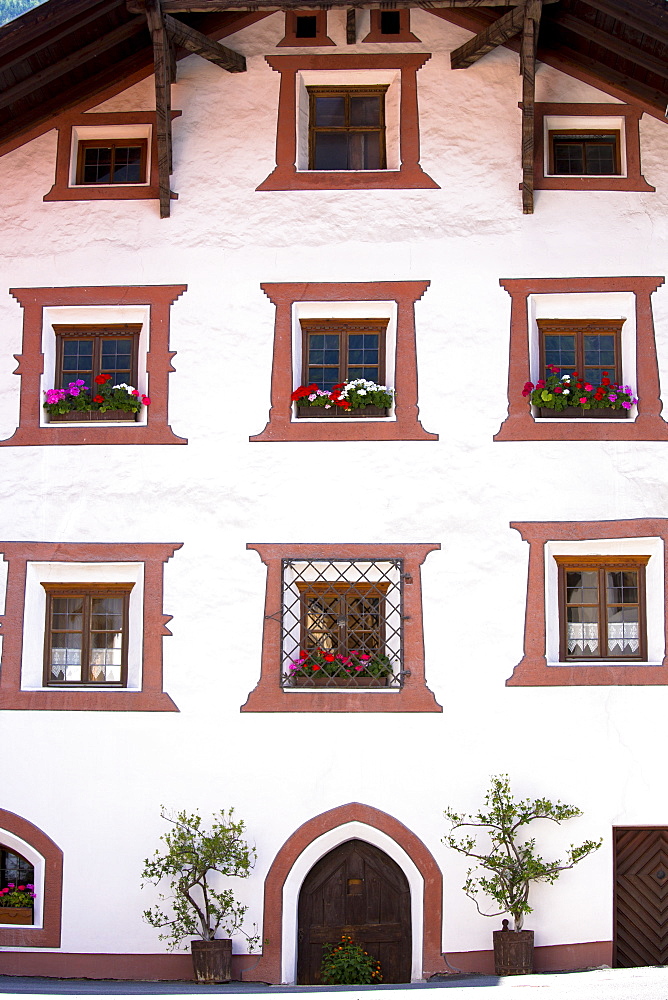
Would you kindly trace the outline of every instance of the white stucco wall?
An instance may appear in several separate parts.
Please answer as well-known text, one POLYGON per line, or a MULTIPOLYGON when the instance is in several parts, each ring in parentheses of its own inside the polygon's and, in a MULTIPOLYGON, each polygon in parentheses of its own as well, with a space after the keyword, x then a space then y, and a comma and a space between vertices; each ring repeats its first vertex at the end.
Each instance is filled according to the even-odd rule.
MULTIPOLYGON (((0 159, 3 231, 0 247, 0 438, 7 438, 17 425, 19 392, 13 355, 20 352, 22 315, 9 287, 186 283, 189 289, 172 307, 170 424, 189 446, 2 448, 1 537, 8 540, 184 542, 165 570, 164 613, 174 615, 164 647, 164 684, 180 714, 0 712, 4 744, 23 748, 3 770, 0 803, 43 829, 65 852, 62 950, 76 952, 160 953, 157 932, 140 919, 154 893, 140 890, 141 861, 154 851, 163 828, 159 806, 210 811, 234 804, 258 849, 254 877, 238 886, 252 921, 261 922, 263 879, 278 849, 299 825, 323 811, 350 801, 364 802, 397 817, 427 845, 444 872, 444 950, 486 950, 494 923, 479 916, 461 891, 466 865, 442 845, 444 807, 477 808, 491 773, 508 772, 521 796, 547 795, 579 804, 586 814, 561 829, 544 824, 538 835, 546 857, 588 837, 604 837, 603 849, 552 887, 537 887, 532 896, 537 945, 611 939, 613 825, 668 825, 657 736, 665 730, 664 688, 506 688, 503 684, 522 655, 528 549, 509 521, 666 517, 665 443, 492 442, 506 411, 510 301, 498 278, 665 274, 668 245, 668 129, 648 115, 641 122, 643 173, 657 193, 539 191, 534 216, 521 215, 517 55, 496 49, 467 71, 449 71, 449 51, 471 35, 425 12, 413 11, 410 25, 432 57, 418 73, 422 165, 440 190, 255 192, 273 168, 279 76, 263 60, 283 35, 278 13, 224 40, 248 59, 248 73, 231 75, 194 56, 181 61, 171 103, 184 113, 175 123, 172 218, 161 221, 154 201, 42 202, 54 179, 55 131, 0 159), (441 542, 422 567, 427 681, 445 711, 431 715, 239 714, 259 675, 266 570, 246 542, 391 542, 441 542), (274 310, 259 284, 273 281, 432 281, 416 308, 421 421, 439 442, 248 443, 265 425, 269 406, 274 310)), ((542 101, 614 101, 587 86, 539 64, 536 96, 542 101)), ((664 286, 653 297, 660 372, 668 373, 668 294, 664 286)), ((94 110, 147 110, 154 105, 149 79, 94 110)), ((345 15, 330 12, 330 38, 344 43, 345 15)), ((344 51, 392 51, 392 46, 361 45, 344 51)))

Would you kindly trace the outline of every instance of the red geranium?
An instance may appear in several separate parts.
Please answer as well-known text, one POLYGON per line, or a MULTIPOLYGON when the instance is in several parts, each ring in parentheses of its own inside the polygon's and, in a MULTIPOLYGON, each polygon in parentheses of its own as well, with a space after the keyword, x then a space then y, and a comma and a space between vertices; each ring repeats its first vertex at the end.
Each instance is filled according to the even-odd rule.
POLYGON ((292 393, 291 398, 292 401, 296 401, 312 394, 318 391, 318 387, 315 383, 308 386, 300 386, 292 393))
POLYGON ((94 380, 96 384, 102 385, 111 379, 110 375, 99 374, 101 375, 96 376, 94 380))
POLYGON ((94 401, 97 403, 103 403, 105 398, 99 395, 94 396, 94 401))

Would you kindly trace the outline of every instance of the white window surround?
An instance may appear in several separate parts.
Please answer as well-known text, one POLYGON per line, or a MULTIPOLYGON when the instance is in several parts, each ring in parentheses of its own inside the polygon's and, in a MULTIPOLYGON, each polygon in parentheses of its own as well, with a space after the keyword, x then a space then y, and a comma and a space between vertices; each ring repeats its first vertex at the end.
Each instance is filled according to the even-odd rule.
MULTIPOLYGON (((142 324, 139 339, 137 365, 137 390, 150 397, 149 377, 146 368, 146 359, 149 348, 150 305, 134 306, 69 306, 47 307, 43 308, 42 350, 44 357, 44 369, 41 379, 41 398, 43 403, 45 391, 55 387, 56 349, 56 341, 53 325, 103 325, 142 324)), ((146 426, 147 420, 147 407, 143 406, 139 412, 136 421, 125 421, 123 427, 146 426)), ((63 427, 62 423, 50 424, 45 410, 41 406, 40 427, 63 427)), ((95 421, 95 427, 118 426, 118 422, 110 421, 95 421)), ((88 421, 69 421, 67 427, 92 426, 88 421)))
POLYGON ((24 928, 42 928, 43 924, 44 891, 45 879, 45 859, 30 845, 15 835, 0 827, 0 845, 4 848, 14 851, 24 857, 34 867, 34 882, 36 898, 33 902, 34 908, 33 923, 29 925, 20 925, 24 928))
POLYGON ((378 829, 356 821, 340 825, 324 834, 310 843, 295 862, 286 878, 283 889, 282 967, 281 983, 294 984, 296 980, 297 957, 298 903, 300 889, 307 874, 322 857, 341 844, 354 839, 362 840, 379 848, 395 861, 402 870, 409 884, 411 899, 412 956, 411 981, 422 981, 424 881, 417 867, 408 855, 394 840, 378 829))
POLYGON ((70 169, 68 186, 72 188, 110 187, 118 188, 129 187, 148 187, 151 174, 151 146, 152 126, 148 124, 129 124, 116 126, 73 126, 72 131, 70 157, 70 169), (115 183, 107 185, 89 184, 76 184, 76 178, 78 155, 78 142, 97 139, 105 140, 127 139, 139 138, 147 140, 146 181, 138 183, 115 183))
MULTIPOLYGON (((43 683, 44 662, 44 639, 46 623, 46 592, 41 583, 134 583, 129 599, 128 644, 128 665, 127 686, 122 690, 141 691, 142 684, 144 563, 114 563, 28 562, 26 571, 21 678, 21 690, 28 691, 54 690, 43 683)), ((108 685, 85 685, 85 690, 112 690, 108 685)), ((58 689, 84 690, 82 685, 59 684, 58 689)))
MULTIPOLYGON (((382 172, 400 170, 400 108, 401 74, 400 70, 390 70, 358 69, 356 70, 299 70, 296 75, 297 137, 297 170, 311 172, 308 166, 309 152, 309 96, 306 86, 327 86, 346 87, 384 85, 388 86, 385 96, 385 119, 386 165, 382 172)), ((362 174, 369 171, 351 171, 351 173, 362 174)))
MULTIPOLYGON (((397 331, 397 301, 330 301, 318 302, 298 301, 293 304, 292 321, 293 343, 292 347, 293 369, 293 385, 295 389, 302 384, 302 368, 303 364, 302 349, 303 341, 301 323, 301 319, 330 319, 334 320, 357 319, 387 319, 385 338, 385 386, 394 387, 397 331)), ((341 418, 313 418, 318 424, 341 423, 341 418)), ((388 417, 373 417, 373 421, 397 421, 393 407, 388 417)), ((369 422, 369 417, 346 417, 346 422, 369 422)), ((304 423, 308 418, 296 417, 293 406, 292 422, 304 423)))
MULTIPOLYGON (((546 655, 548 666, 574 666, 572 660, 565 663, 559 660, 559 610, 558 567, 554 556, 561 555, 587 557, 617 555, 621 557, 650 555, 645 571, 646 581, 646 614, 648 665, 662 666, 665 653, 665 605, 664 546, 662 538, 640 537, 571 542, 567 541, 549 542, 545 545, 546 631, 546 655)), ((638 666, 637 661, 630 661, 629 666, 638 666)))
MULTIPOLYGON (((538 319, 560 319, 564 320, 603 319, 624 320, 621 335, 621 358, 623 383, 630 385, 637 394, 637 373, 635 295, 629 292, 576 292, 578 293, 531 294, 527 297, 530 368, 530 379, 534 384, 541 378, 538 319)), ((533 416, 537 423, 553 423, 556 418, 540 418, 536 407, 532 407, 533 416)), ((636 421, 638 409, 635 404, 629 412, 627 420, 636 421)), ((580 418, 561 418, 561 422, 580 423, 580 418)), ((596 418, 596 423, 608 423, 612 421, 596 418)))
POLYGON ((625 118, 621 116, 598 116, 590 115, 576 116, 544 115, 544 177, 566 177, 581 176, 570 174, 566 175, 550 173, 549 138, 549 132, 554 130, 619 131, 620 137, 620 174, 604 175, 600 174, 583 176, 627 178, 626 134, 625 127, 625 118))

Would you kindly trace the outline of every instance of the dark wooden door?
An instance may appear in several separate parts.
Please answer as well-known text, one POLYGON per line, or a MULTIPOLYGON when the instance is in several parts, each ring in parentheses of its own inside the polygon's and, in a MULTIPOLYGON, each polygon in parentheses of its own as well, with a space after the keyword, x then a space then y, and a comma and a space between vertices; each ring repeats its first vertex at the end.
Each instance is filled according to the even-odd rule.
POLYGON ((668 828, 616 828, 615 833, 615 964, 620 967, 663 965, 668 962, 668 828))
POLYGON ((405 983, 411 980, 411 931, 410 890, 406 877, 397 864, 378 848, 362 841, 352 840, 341 845, 322 858, 310 871, 301 888, 298 913, 298 958, 297 983, 308 985, 321 985, 320 971, 323 943, 337 943, 342 933, 347 933, 381 964, 383 983, 405 983))

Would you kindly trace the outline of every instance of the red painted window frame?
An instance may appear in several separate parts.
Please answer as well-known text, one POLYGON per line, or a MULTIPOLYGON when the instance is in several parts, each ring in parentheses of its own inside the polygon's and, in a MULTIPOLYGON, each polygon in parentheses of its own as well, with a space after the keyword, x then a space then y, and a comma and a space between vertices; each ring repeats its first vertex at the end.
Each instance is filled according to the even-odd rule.
POLYGON ((392 13, 398 13, 400 17, 400 32, 392 35, 382 33, 381 28, 381 15, 382 11, 379 9, 370 9, 370 28, 369 32, 362 40, 363 43, 381 43, 385 44, 390 43, 411 43, 420 42, 420 39, 411 31, 410 24, 410 9, 404 9, 397 11, 392 11, 392 13))
POLYGON ((12 834, 31 846, 44 860, 44 891, 42 927, 38 928, 15 925, 0 925, 0 947, 26 947, 59 948, 61 944, 63 866, 63 854, 61 849, 39 828, 23 817, 0 807, 0 829, 12 834))
POLYGON ((308 9, 304 10, 285 11, 285 33, 283 38, 277 43, 277 47, 298 47, 321 46, 330 46, 336 44, 327 36, 327 10, 308 9), (316 35, 311 38, 300 38, 296 34, 298 16, 311 16, 316 18, 316 35))
POLYGON ((169 374, 174 371, 171 362, 176 352, 169 350, 170 311, 172 305, 187 289, 187 285, 155 285, 151 286, 121 286, 38 288, 16 288, 9 291, 23 308, 23 334, 21 355, 14 355, 19 364, 14 373, 21 377, 19 425, 13 435, 0 442, 0 446, 13 446, 104 444, 187 444, 187 440, 174 434, 168 422, 168 402, 169 374), (151 399, 145 426, 127 421, 116 426, 88 424, 82 427, 74 427, 59 423, 42 426, 40 421, 43 410, 41 379, 44 369, 44 356, 42 352, 43 308, 59 306, 120 306, 150 305, 149 346, 146 362, 151 399))
POLYGON ((260 680, 240 710, 244 712, 298 713, 303 712, 360 712, 369 713, 442 712, 442 708, 426 685, 424 644, 422 618, 421 566, 430 552, 440 550, 440 543, 426 544, 301 544, 248 543, 246 549, 257 551, 267 568, 267 577, 260 680), (343 561, 370 559, 399 558, 404 559, 404 636, 402 669, 410 671, 401 689, 395 692, 357 691, 350 689, 321 690, 285 689, 281 687, 281 649, 282 559, 287 558, 321 558, 343 561))
POLYGON ((511 308, 508 383, 508 414, 495 437, 494 441, 593 440, 626 440, 661 441, 668 440, 668 424, 661 416, 662 406, 656 345, 653 322, 651 296, 664 282, 664 277, 632 276, 628 277, 500 279, 500 285, 511 295, 511 308), (523 386, 530 377, 530 344, 527 299, 532 294, 619 292, 634 293, 636 305, 636 381, 633 387, 639 399, 636 421, 618 420, 607 423, 583 419, 566 423, 557 420, 535 421, 527 398, 522 396, 523 386))
POLYGON ((430 285, 429 281, 408 281, 404 282, 290 283, 262 283, 261 288, 276 308, 271 386, 271 406, 268 423, 261 433, 250 437, 251 441, 437 440, 439 436, 425 431, 419 419, 418 401, 418 386, 414 306, 430 285), (293 381, 292 328, 292 307, 295 302, 336 302, 385 301, 397 301, 396 363, 395 367, 396 421, 369 418, 359 421, 339 420, 336 424, 319 421, 292 420, 291 395, 296 387, 293 381))
POLYGON ((0 710, 99 711, 128 711, 175 712, 179 710, 163 689, 162 637, 172 635, 166 626, 173 616, 162 613, 164 565, 183 543, 60 543, 27 542, 0 542, 0 553, 8 564, 5 612, 0 617, 0 628, 3 639, 0 680, 0 710), (78 689, 23 690, 21 676, 27 566, 28 562, 73 563, 102 563, 139 562, 144 563, 142 631, 142 686, 140 691, 112 689, 93 690, 84 686, 78 689))
POLYGON ((553 610, 546 608, 546 543, 551 542, 653 537, 662 538, 664 545, 664 581, 668 579, 668 519, 661 518, 583 522, 511 522, 510 526, 519 532, 523 540, 529 543, 527 595, 524 634, 524 656, 514 669, 512 676, 506 682, 506 686, 640 686, 668 684, 668 616, 665 615, 666 641, 663 664, 654 666, 642 663, 618 665, 613 663, 597 664, 584 661, 567 665, 548 666, 546 654, 546 613, 553 610))

